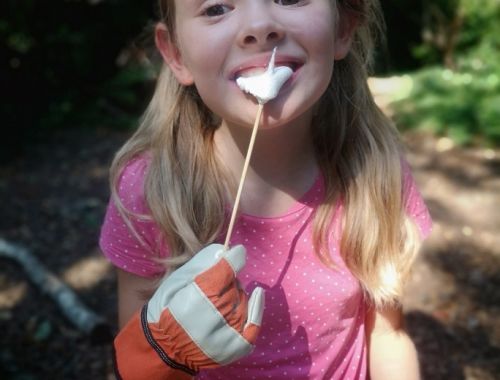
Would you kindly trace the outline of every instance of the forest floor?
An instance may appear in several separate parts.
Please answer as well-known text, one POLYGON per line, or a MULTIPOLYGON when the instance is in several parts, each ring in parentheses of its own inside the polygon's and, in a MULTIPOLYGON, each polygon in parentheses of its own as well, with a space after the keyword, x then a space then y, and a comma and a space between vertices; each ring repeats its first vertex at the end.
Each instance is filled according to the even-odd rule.
MULTIPOLYGON (((485 380, 500 379, 500 150, 473 148, 456 148, 447 140, 414 133, 405 135, 409 161, 434 220, 433 233, 424 245, 415 267, 404 304, 407 327, 417 346, 420 355, 424 379, 485 380)), ((110 265, 98 252, 97 240, 108 197, 108 169, 113 154, 126 138, 127 133, 107 130, 72 130, 58 133, 31 147, 10 163, 0 166, 0 238, 25 246, 42 261, 45 266, 73 289, 87 306, 109 321, 113 333, 116 328, 115 275, 110 265)), ((112 379, 111 346, 97 342, 80 332, 64 318, 54 302, 32 285, 20 267, 10 260, 0 258, 0 379, 18 380, 47 379, 112 379)))

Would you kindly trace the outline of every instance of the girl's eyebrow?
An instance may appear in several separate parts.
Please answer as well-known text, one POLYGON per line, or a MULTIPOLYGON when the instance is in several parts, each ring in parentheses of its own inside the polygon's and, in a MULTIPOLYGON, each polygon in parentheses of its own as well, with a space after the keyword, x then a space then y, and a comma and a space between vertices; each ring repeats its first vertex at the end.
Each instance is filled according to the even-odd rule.
POLYGON ((187 7, 188 8, 196 9, 204 3, 208 1, 206 0, 181 0, 187 7))
POLYGON ((206 1, 207 0, 180 0, 180 1, 176 3, 181 3, 181 7, 186 11, 189 12, 193 12, 200 7, 202 3, 206 1))

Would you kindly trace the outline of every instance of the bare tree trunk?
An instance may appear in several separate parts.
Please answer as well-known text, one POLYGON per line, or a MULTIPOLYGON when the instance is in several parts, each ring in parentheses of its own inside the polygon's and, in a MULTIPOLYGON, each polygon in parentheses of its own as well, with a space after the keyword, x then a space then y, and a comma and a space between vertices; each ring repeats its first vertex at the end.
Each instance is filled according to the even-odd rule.
POLYGON ((111 340, 111 333, 108 325, 103 318, 92 311, 82 303, 74 291, 65 284, 56 276, 47 269, 32 253, 22 246, 8 242, 0 238, 0 257, 11 259, 15 261, 22 266, 32 283, 55 301, 66 318, 81 331, 89 335, 93 342, 100 343, 111 340))
POLYGON ((450 24, 448 28, 448 33, 444 49, 444 66, 454 71, 457 67, 455 60, 455 49, 457 45, 460 35, 464 21, 464 15, 461 9, 459 9, 450 24))
POLYGON ((451 16, 447 14, 436 4, 431 4, 429 7, 425 23, 427 27, 423 37, 424 41, 434 46, 439 52, 441 56, 443 65, 447 68, 454 70, 456 69, 455 55, 455 51, 465 19, 464 11, 458 5, 451 16))

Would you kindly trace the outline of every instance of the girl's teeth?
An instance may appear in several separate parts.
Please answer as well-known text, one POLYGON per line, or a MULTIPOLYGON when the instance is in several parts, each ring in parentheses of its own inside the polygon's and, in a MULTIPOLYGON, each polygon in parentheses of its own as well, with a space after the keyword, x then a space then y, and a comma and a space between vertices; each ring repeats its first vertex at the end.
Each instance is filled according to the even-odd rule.
POLYGON ((257 67, 259 68, 254 68, 246 70, 243 72, 239 73, 238 77, 249 77, 259 75, 265 72, 266 70, 265 68, 257 67))
POLYGON ((275 67, 275 61, 276 47, 275 47, 267 67, 266 69, 259 68, 246 70, 244 73, 248 76, 241 76, 236 79, 237 84, 241 90, 254 96, 261 105, 276 97, 283 84, 290 78, 294 71, 289 66, 281 66, 275 67), (258 74, 255 73, 257 70, 258 74))

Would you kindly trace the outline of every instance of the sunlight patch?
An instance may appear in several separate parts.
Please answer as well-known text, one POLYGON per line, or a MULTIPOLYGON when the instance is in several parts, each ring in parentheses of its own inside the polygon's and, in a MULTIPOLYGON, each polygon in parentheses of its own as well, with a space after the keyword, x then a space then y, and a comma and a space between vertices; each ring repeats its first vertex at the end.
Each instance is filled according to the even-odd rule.
POLYGON ((65 282, 75 289, 88 289, 93 287, 105 278, 111 270, 111 265, 104 257, 100 256, 94 257, 95 256, 85 258, 77 262, 63 272, 63 277, 65 282))
POLYGON ((20 284, 13 285, 3 289, 0 292, 0 309, 10 309, 17 305, 25 296, 27 292, 27 283, 18 283, 20 284))

